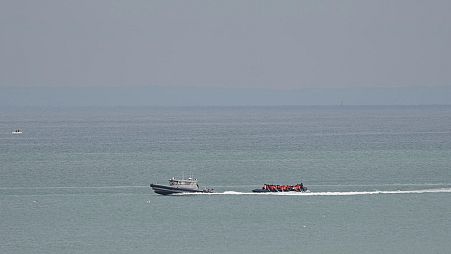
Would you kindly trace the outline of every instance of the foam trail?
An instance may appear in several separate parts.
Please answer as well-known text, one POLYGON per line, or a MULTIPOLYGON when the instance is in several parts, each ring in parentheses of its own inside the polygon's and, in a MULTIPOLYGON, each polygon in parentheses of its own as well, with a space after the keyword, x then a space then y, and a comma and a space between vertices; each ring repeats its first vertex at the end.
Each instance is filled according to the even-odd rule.
MULTIPOLYGON (((366 187, 370 188, 371 187, 382 187, 380 186, 387 187, 399 187, 403 186, 420 188, 433 187, 451 187, 451 183, 375 183, 373 184, 309 184, 310 187, 366 187)), ((259 188, 262 186, 260 185, 214 185, 215 188, 226 188, 230 189, 235 188, 259 188)))
POLYGON ((437 193, 451 193, 451 188, 441 188, 439 189, 432 189, 410 190, 406 190, 384 191, 360 191, 338 192, 285 192, 261 193, 245 192, 227 191, 220 193, 198 193, 204 195, 256 195, 260 196, 264 195, 275 196, 347 196, 366 195, 370 195, 393 194, 414 194, 437 193))

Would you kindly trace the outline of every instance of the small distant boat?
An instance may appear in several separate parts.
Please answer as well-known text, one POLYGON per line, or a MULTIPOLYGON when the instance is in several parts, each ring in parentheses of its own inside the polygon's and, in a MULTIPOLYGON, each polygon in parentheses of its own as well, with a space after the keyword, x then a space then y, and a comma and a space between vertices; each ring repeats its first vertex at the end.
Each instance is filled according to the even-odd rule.
POLYGON ((13 130, 12 134, 22 134, 23 133, 22 130, 18 129, 14 131, 13 130))
POLYGON ((302 183, 301 184, 291 185, 281 185, 263 184, 265 185, 261 188, 252 190, 252 192, 258 193, 275 192, 305 192, 308 190, 306 186, 305 188, 302 183))
POLYGON ((150 186, 154 191, 155 193, 163 195, 179 194, 184 193, 212 193, 215 191, 212 189, 200 189, 198 184, 198 180, 196 179, 191 178, 185 179, 177 179, 173 177, 169 181, 169 185, 150 184, 150 186))

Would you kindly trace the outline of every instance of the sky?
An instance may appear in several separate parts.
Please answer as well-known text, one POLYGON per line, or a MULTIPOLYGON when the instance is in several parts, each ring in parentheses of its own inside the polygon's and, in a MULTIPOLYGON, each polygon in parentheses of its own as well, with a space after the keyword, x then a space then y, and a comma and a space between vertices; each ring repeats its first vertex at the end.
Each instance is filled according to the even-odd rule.
POLYGON ((0 106, 32 105, 271 105, 398 104, 451 104, 451 1, 380 0, 304 1, 246 1, 208 1, 92 0, 88 1, 44 0, 0 1, 0 106))

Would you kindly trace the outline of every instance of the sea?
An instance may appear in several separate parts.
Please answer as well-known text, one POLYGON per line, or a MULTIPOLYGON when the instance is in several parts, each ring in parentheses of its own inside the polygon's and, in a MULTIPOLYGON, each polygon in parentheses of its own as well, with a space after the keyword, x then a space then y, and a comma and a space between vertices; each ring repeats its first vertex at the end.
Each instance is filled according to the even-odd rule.
POLYGON ((451 253, 451 106, 263 106, 219 107, 96 107, 0 108, 0 253, 10 254, 119 253, 182 253, 186 254, 227 253, 335 253, 451 253), (152 183, 166 184, 171 177, 196 177, 201 187, 214 188, 216 193, 167 196, 155 194, 148 185, 152 183), (296 184, 302 182, 311 192, 257 194, 250 191, 266 184, 296 184), (11 134, 15 129, 21 129, 23 134, 11 134))

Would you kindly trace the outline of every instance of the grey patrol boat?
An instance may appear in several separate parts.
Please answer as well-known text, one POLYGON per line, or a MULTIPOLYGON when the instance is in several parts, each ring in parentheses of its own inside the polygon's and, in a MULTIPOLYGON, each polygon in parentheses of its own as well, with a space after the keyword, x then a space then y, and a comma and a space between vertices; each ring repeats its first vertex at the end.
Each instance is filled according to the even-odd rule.
POLYGON ((165 195, 185 193, 212 193, 215 191, 212 189, 200 189, 198 184, 198 180, 196 179, 191 178, 191 177, 187 179, 177 179, 173 177, 169 181, 169 185, 151 184, 150 183, 150 187, 154 190, 154 192, 158 194, 165 195))

